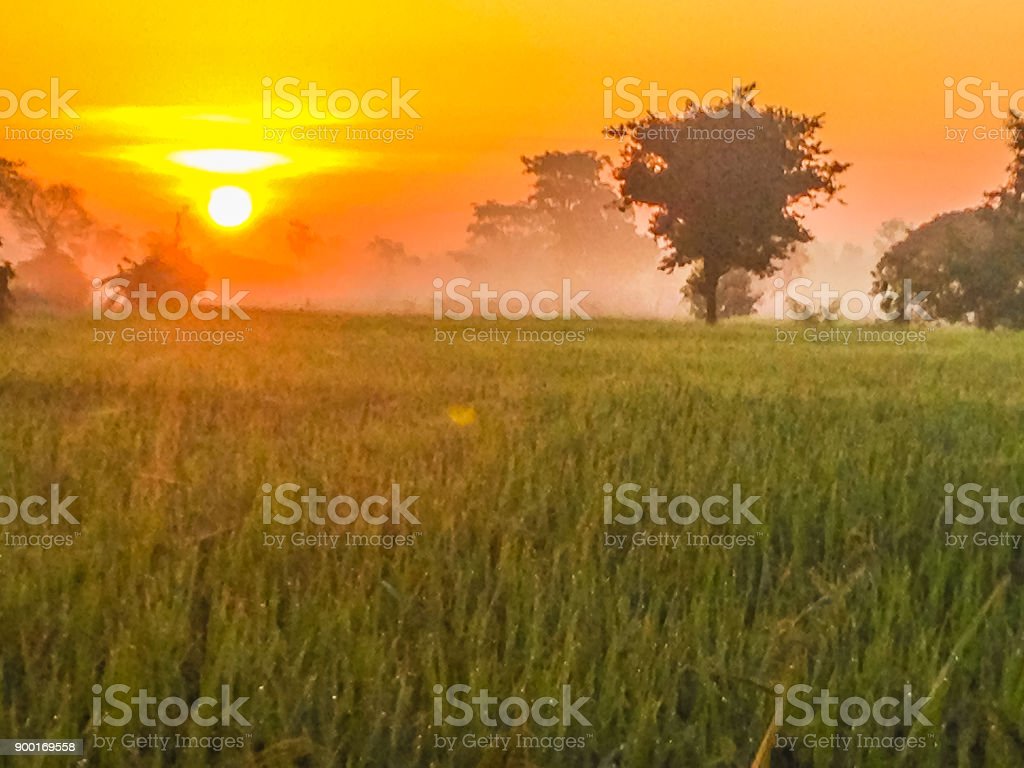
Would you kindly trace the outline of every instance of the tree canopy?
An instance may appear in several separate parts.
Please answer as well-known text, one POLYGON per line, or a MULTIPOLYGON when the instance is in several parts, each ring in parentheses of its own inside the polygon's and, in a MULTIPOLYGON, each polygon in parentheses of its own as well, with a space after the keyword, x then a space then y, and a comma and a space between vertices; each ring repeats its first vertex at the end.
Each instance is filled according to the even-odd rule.
POLYGON ((989 194, 985 204, 976 208, 943 214, 914 230, 886 251, 874 269, 875 290, 890 296, 889 304, 900 310, 909 292, 927 291, 926 310, 935 319, 971 323, 987 330, 1000 326, 1024 328, 1024 117, 1014 114, 1009 122, 1013 159, 1008 167, 1009 178, 1004 187, 989 194))
POLYGON ((608 130, 625 140, 622 165, 615 170, 625 204, 651 207, 650 231, 667 249, 661 268, 666 270, 700 264, 691 288, 703 298, 708 323, 717 320, 717 289, 721 277, 737 267, 764 277, 771 273, 796 243, 809 242, 811 234, 804 225, 802 208, 820 207, 835 197, 840 189, 838 177, 849 165, 833 160, 817 135, 823 116, 801 115, 780 107, 757 107, 753 102, 754 84, 749 84, 720 104, 707 106, 693 105, 679 115, 654 115, 608 130))

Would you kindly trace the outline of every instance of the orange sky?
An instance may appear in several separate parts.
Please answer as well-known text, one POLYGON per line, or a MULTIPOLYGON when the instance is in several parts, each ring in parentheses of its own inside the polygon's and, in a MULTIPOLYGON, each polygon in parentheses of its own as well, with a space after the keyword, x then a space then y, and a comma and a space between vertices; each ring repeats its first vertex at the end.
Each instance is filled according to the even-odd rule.
POLYGON ((983 192, 1004 182, 1009 153, 999 141, 945 140, 946 127, 1000 126, 991 114, 975 120, 946 120, 943 107, 944 78, 972 76, 1024 89, 1024 61, 1019 54, 1024 5, 1012 0, 978 4, 964 0, 782 2, 612 2, 605 0, 356 3, 181 2, 157 8, 131 0, 109 0, 103 5, 53 0, 7 6, 0 88, 20 93, 59 77, 62 88, 79 90, 70 103, 80 117, 75 120, 0 120, 0 156, 28 161, 30 173, 83 187, 89 209, 104 223, 118 223, 131 234, 170 226, 175 210, 190 204, 203 221, 210 189, 233 183, 252 191, 256 215, 247 226, 229 231, 209 225, 207 245, 242 260, 288 261, 283 235, 291 218, 307 222, 335 247, 355 254, 376 234, 403 241, 413 253, 437 253, 461 245, 473 201, 518 198, 526 188, 518 156, 556 149, 618 150, 603 138, 603 78, 634 76, 670 89, 728 88, 734 77, 760 84, 760 102, 827 114, 824 137, 839 159, 855 164, 846 177, 845 206, 832 206, 809 221, 824 243, 869 243, 880 221, 898 216, 918 224, 942 211, 978 203, 983 192), (317 119, 264 120, 261 113, 262 79, 289 77, 359 92, 388 86, 394 77, 418 93, 412 101, 420 119, 324 121, 321 125, 410 128, 415 138, 397 143, 265 141, 267 127, 316 126, 317 119), (213 174, 167 161, 171 152, 214 148, 277 152, 291 162, 242 176, 213 174), (73 139, 49 144, 4 139, 4 127, 71 126, 73 139))

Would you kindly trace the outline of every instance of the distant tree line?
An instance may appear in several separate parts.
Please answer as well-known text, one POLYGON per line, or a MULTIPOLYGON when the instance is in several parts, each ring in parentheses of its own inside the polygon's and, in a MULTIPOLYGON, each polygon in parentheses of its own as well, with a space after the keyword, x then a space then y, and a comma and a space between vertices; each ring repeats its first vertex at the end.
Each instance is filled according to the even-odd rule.
POLYGON ((812 237, 802 222, 805 210, 821 206, 838 195, 838 177, 849 166, 832 159, 817 137, 823 117, 802 115, 777 107, 761 108, 754 104, 755 84, 749 84, 723 102, 706 107, 692 104, 675 116, 654 115, 606 130, 605 136, 622 142, 621 163, 593 152, 552 152, 522 159, 526 173, 533 177, 533 190, 525 201, 508 204, 491 201, 475 205, 468 246, 456 256, 466 266, 507 264, 533 276, 583 277, 583 283, 596 284, 595 274, 624 295, 640 270, 690 268, 683 293, 694 315, 713 324, 720 318, 750 314, 757 299, 751 290, 752 278, 772 275, 812 237), (720 140, 724 136, 743 137, 734 141, 720 140), (647 236, 637 229, 643 223, 647 236))
MULTIPOLYGON (((693 314, 712 325, 720 318, 749 315, 756 302, 751 280, 787 272, 813 237, 803 221, 807 212, 838 198, 847 164, 835 160, 818 136, 824 117, 754 104, 754 83, 713 105, 688 104, 678 115, 649 115, 605 131, 622 145, 619 162, 592 151, 550 152, 521 159, 532 186, 524 200, 508 203, 491 200, 474 206, 467 245, 451 255, 468 270, 501 274, 510 280, 576 278, 587 284, 598 274, 608 288, 605 299, 633 302, 652 288, 636 276, 684 268, 689 272, 683 292, 693 314)), ((1024 117, 1014 114, 1009 121, 1012 156, 1007 183, 977 208, 944 214, 914 230, 892 221, 882 227, 883 254, 873 273, 875 291, 885 297, 885 309, 901 309, 906 286, 928 293, 927 311, 934 318, 986 327, 1024 327, 1024 117)), ((0 268, 0 322, 10 317, 15 302, 11 284, 16 277, 29 304, 39 299, 52 306, 81 307, 89 285, 73 254, 73 245, 93 227, 76 188, 61 184, 44 185, 24 175, 22 165, 0 158, 0 208, 34 254, 14 267, 6 260, 0 268)), ((144 282, 158 290, 200 291, 207 277, 182 241, 179 216, 173 236, 149 236, 144 260, 123 262, 115 275, 133 285, 144 282)), ((419 263, 400 243, 378 237, 367 250, 389 276, 419 263)))

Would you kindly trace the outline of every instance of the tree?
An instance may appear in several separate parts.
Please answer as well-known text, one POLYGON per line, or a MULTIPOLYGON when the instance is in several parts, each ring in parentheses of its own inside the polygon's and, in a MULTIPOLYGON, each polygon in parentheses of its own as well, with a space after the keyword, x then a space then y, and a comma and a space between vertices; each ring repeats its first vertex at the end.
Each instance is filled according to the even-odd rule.
POLYGON ((1010 134, 1010 147, 1013 153, 1013 159, 1008 167, 1010 178, 1005 190, 1004 198, 1009 198, 1019 203, 1024 201, 1024 113, 1012 113, 1008 121, 1008 127, 1010 134))
POLYGON ((592 152, 550 152, 532 157, 521 157, 525 172, 534 178, 528 199, 510 204, 492 200, 474 206, 473 220, 468 227, 471 253, 480 261, 501 261, 509 257, 535 274, 546 270, 563 271, 578 264, 580 253, 588 250, 580 235, 593 231, 595 220, 603 222, 601 207, 615 202, 615 192, 600 183, 600 172, 610 161, 592 152))
POLYGON ((376 236, 367 246, 367 250, 373 258, 389 275, 399 269, 419 266, 422 262, 419 257, 408 253, 404 243, 380 236, 376 236))
POLYGON ((10 282, 15 276, 15 272, 12 265, 9 261, 4 261, 0 266, 0 325, 6 323, 10 318, 13 313, 14 303, 14 298, 10 290, 10 282))
POLYGON ((182 233, 182 218, 185 210, 177 212, 174 230, 169 235, 164 233, 150 233, 146 238, 148 253, 141 261, 127 259, 120 265, 116 274, 104 280, 105 285, 117 279, 116 288, 106 287, 107 292, 113 291, 127 298, 145 286, 147 290, 160 294, 176 291, 188 296, 193 296, 204 289, 207 278, 207 272, 191 258, 191 250, 185 245, 182 233))
POLYGON ((470 238, 466 249, 454 255, 466 268, 485 271, 492 280, 496 276, 517 281, 520 286, 536 282, 547 288, 564 278, 580 281, 593 294, 588 300, 591 306, 605 310, 634 309, 638 301, 652 296, 651 286, 637 284, 640 277, 645 284, 650 270, 662 257, 655 241, 638 232, 631 212, 623 207, 612 174, 611 159, 592 151, 552 152, 521 158, 525 173, 533 179, 530 192, 522 202, 504 203, 492 200, 474 206, 473 220, 468 227, 470 238))
POLYGON ((943 214, 912 231, 885 251, 874 271, 874 290, 888 297, 883 304, 883 309, 899 311, 904 317, 909 293, 927 292, 925 308, 931 317, 952 322, 968 322, 986 330, 1000 326, 1024 328, 1024 118, 1015 114, 1009 121, 1013 159, 1009 167, 1009 180, 1003 188, 987 195, 986 203, 977 208, 943 214))
MULTIPOLYGON (((9 261, 4 261, 0 266, 0 324, 4 324, 9 320, 13 310, 13 304, 14 300, 9 287, 10 282, 15 275, 13 267, 9 261)), ((3 247, 3 240, 0 236, 0 247, 3 247)), ((2 173, 2 167, 0 167, 0 173, 2 173)))
MULTIPOLYGON (((753 294, 751 273, 741 268, 734 268, 725 273, 720 282, 717 298, 716 317, 723 319, 750 315, 759 297, 753 294)), ((698 319, 707 319, 706 295, 700 290, 703 280, 701 266, 696 266, 683 289, 684 296, 689 300, 691 314, 698 319)))
POLYGON ((21 174, 22 164, 0 158, 0 207, 6 210, 21 239, 35 250, 35 254, 19 266, 21 280, 27 288, 50 304, 66 307, 80 306, 85 303, 88 292, 88 281, 68 251, 69 244, 88 230, 92 222, 80 201, 80 191, 65 184, 44 185, 21 174))
POLYGON ((744 86, 722 103, 690 106, 680 115, 652 115, 608 131, 625 140, 622 163, 615 171, 625 204, 651 207, 650 231, 669 251, 659 268, 669 272, 678 267, 700 264, 690 286, 702 297, 708 324, 717 322, 719 280, 736 267, 766 277, 790 254, 793 244, 809 242, 813 237, 804 225, 801 206, 820 207, 835 197, 840 189, 837 177, 850 166, 834 161, 817 136, 823 116, 800 115, 779 107, 758 108, 753 104, 754 84, 744 86))
POLYGON ((913 230, 885 252, 874 270, 874 291, 882 296, 881 307, 883 311, 897 313, 901 319, 908 319, 906 287, 913 292, 927 291, 925 309, 931 317, 957 321, 966 321, 971 308, 964 294, 964 288, 951 274, 952 262, 959 262, 958 271, 972 271, 967 262, 988 249, 991 232, 977 210, 970 210, 944 214, 913 230))
POLYGON ((874 290, 884 295, 883 310, 897 312, 905 318, 909 295, 925 293, 923 307, 931 318, 971 323, 986 330, 1000 326, 1024 327, 1024 228, 1020 219, 1007 216, 1000 208, 983 207, 944 214, 917 228, 883 255, 874 272, 874 290))
POLYGON ((369 257, 367 265, 370 269, 362 284, 362 295, 374 312, 386 308, 390 311, 414 312, 416 308, 416 303, 404 297, 415 296, 420 289, 422 279, 420 269, 423 260, 418 256, 408 252, 404 243, 382 236, 375 236, 365 249, 369 257))
POLYGON ((288 222, 288 230, 286 236, 286 240, 292 253, 304 260, 310 256, 314 248, 323 242, 307 223, 297 219, 293 219, 288 222))
POLYGON ((526 204, 541 217, 543 225, 552 238, 554 251, 561 266, 571 268, 578 265, 589 271, 613 264, 599 265, 592 262, 594 256, 614 257, 618 248, 624 246, 636 247, 637 239, 632 224, 618 208, 618 194, 605 178, 611 166, 610 159, 591 151, 549 152, 537 156, 522 158, 525 170, 535 178, 535 184, 526 204))

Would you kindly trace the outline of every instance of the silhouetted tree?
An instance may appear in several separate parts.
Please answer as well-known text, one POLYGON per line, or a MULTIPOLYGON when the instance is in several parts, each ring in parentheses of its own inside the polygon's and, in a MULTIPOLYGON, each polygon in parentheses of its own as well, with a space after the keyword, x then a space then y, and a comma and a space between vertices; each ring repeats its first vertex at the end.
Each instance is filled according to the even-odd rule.
POLYGON ((403 243, 385 237, 377 236, 366 247, 374 259, 387 272, 404 267, 411 267, 418 266, 421 262, 421 258, 408 253, 403 243))
POLYGON ((944 214, 914 230, 902 241, 893 246, 880 260, 874 272, 876 292, 887 294, 882 308, 906 315, 907 289, 914 294, 928 292, 923 305, 930 317, 955 322, 972 322, 982 328, 990 329, 1000 325, 1020 328, 1024 323, 1024 227, 1021 222, 1005 215, 1000 209, 985 207, 944 214))
MULTIPOLYGON (((15 271, 12 265, 9 261, 4 261, 0 266, 0 324, 6 323, 10 318, 13 313, 14 305, 14 298, 10 290, 10 282, 15 276, 15 271)), ((2 240, 0 240, 0 246, 2 246, 2 240)))
POLYGON ((145 285, 147 290, 163 293, 171 291, 177 291, 191 297, 205 288, 207 272, 191 259, 191 250, 185 245, 181 229, 184 210, 177 213, 173 233, 150 233, 146 238, 147 256, 140 261, 125 259, 115 274, 105 279, 104 284, 116 279, 127 282, 119 285, 118 292, 127 297, 145 285))
POLYGON ((625 216, 616 190, 609 182, 611 163, 609 158, 590 151, 548 152, 542 155, 521 158, 526 170, 536 181, 526 204, 541 217, 543 226, 553 239, 553 251, 559 266, 590 271, 633 266, 625 259, 640 246, 653 255, 654 249, 637 236, 631 217, 625 216))
POLYGON ((1008 121, 1008 126, 1010 133, 1010 147, 1013 153, 1013 158, 1008 168, 1010 176, 1009 181, 1002 196, 1018 203, 1024 202, 1024 114, 1012 113, 1008 121))
POLYGON ((498 243, 502 244, 512 241, 521 241, 543 234, 544 226, 543 219, 534 208, 526 203, 505 204, 490 200, 481 204, 474 204, 473 218, 467 229, 474 244, 498 243))
POLYGON ((288 222, 288 228, 286 239, 292 253, 303 259, 309 256, 313 248, 322 242, 320 238, 309 225, 299 219, 293 219, 288 222))
POLYGON ((43 185, 21 174, 22 164, 0 158, 0 206, 6 210, 11 221, 18 230, 19 238, 35 250, 34 255, 19 265, 20 282, 31 292, 48 304, 68 308, 84 305, 88 294, 88 281, 67 249, 70 243, 85 234, 92 222, 81 204, 79 189, 63 184, 43 185))
POLYGON ((692 290, 703 297, 707 323, 714 324, 718 315, 717 290, 721 277, 736 267, 766 277, 789 255, 792 244, 811 241, 813 235, 804 227, 800 204, 816 208, 835 197, 840 188, 837 178, 849 165, 833 161, 817 136, 823 116, 800 115, 779 107, 758 108, 753 104, 754 84, 749 84, 718 105, 691 105, 684 113, 670 116, 652 115, 608 131, 626 140, 622 165, 615 170, 625 204, 650 206, 654 211, 649 230, 670 251, 660 267, 666 271, 700 262, 700 270, 691 283, 692 290))
POLYGON ((408 252, 403 243, 386 237, 376 236, 367 246, 366 250, 370 256, 369 265, 371 269, 370 277, 364 281, 363 295, 371 302, 371 306, 375 311, 385 307, 393 311, 415 311, 415 302, 400 297, 414 295, 420 288, 416 270, 422 263, 421 258, 408 252))
POLYGON ((545 282, 546 286, 562 278, 572 278, 598 294, 592 298, 594 305, 637 302, 634 281, 658 262, 661 254, 654 240, 638 233, 631 212, 623 208, 611 172, 611 160, 592 151, 550 152, 521 159, 525 173, 532 177, 532 187, 526 200, 506 204, 492 200, 474 206, 473 219, 468 228, 470 238, 467 248, 454 256, 470 269, 486 268, 490 275, 521 276, 521 282, 545 282))
POLYGON ((987 195, 987 203, 977 208, 943 214, 915 229, 885 252, 874 270, 874 291, 889 295, 883 307, 906 314, 907 288, 914 293, 928 291, 924 306, 930 317, 956 322, 971 322, 982 328, 991 329, 1001 325, 1016 328, 1024 327, 1024 120, 1015 114, 1008 123, 1012 130, 1010 144, 1014 156, 1009 168, 1010 178, 1003 188, 987 195))

